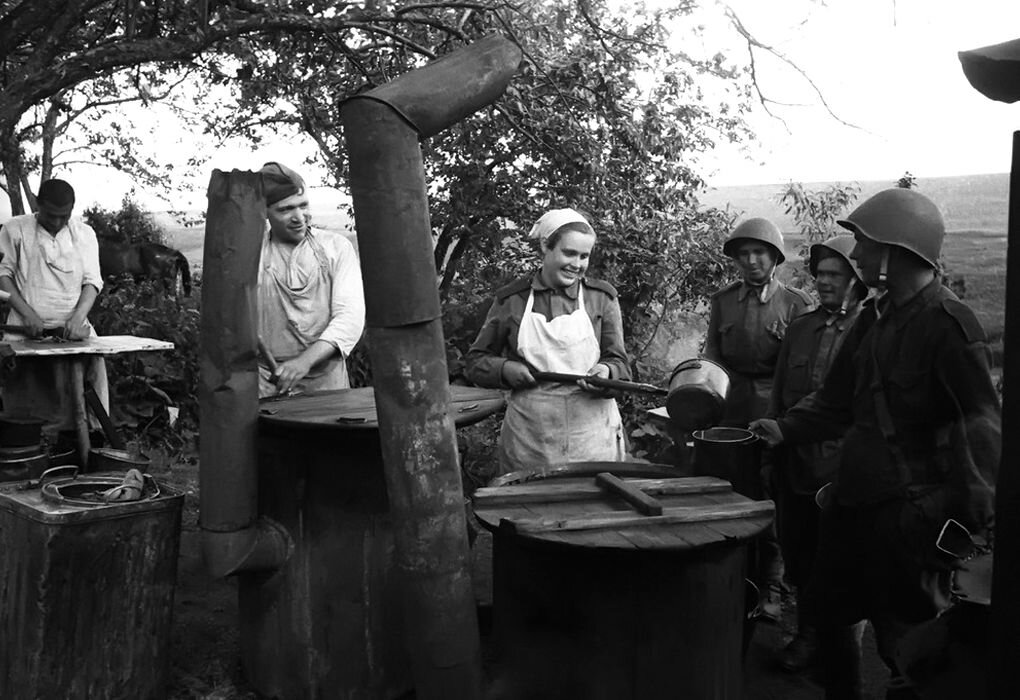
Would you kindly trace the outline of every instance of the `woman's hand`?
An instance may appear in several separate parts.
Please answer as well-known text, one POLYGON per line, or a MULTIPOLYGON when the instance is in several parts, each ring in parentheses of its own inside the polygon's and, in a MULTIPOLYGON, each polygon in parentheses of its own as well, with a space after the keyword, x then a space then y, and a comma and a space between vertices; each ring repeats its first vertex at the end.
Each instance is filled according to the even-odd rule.
POLYGON ((512 360, 508 360, 502 365, 501 374, 502 380, 513 389, 531 388, 538 385, 526 364, 512 360))
MULTIPOLYGON (((603 379, 610 379, 610 370, 607 364, 602 363, 598 363, 585 374, 591 377, 595 377, 603 379)), ((583 390, 595 394, 604 395, 608 394, 610 390, 590 384, 584 380, 578 380, 578 386, 583 390)))

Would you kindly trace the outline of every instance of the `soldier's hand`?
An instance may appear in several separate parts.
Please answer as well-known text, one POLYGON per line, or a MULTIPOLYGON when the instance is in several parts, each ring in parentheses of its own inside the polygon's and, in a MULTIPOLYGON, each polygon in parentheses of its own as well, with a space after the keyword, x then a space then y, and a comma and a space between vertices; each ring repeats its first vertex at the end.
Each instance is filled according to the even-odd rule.
POLYGON ((517 361, 509 360, 502 365, 501 375, 504 382, 513 389, 529 388, 537 386, 537 382, 526 365, 517 361))
POLYGON ((765 440, 770 447, 774 447, 784 442, 784 437, 780 429, 777 421, 772 419, 760 419, 752 422, 749 426, 749 430, 765 440))

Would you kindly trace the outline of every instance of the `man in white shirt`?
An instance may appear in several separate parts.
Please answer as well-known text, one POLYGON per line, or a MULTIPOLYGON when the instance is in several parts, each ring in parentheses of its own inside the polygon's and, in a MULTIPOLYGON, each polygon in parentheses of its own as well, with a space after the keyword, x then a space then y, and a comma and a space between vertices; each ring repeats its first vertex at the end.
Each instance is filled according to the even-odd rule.
MULTIPOLYGON (((6 340, 53 335, 73 340, 97 335, 87 317, 102 287, 96 234, 90 226, 71 217, 76 195, 70 184, 60 179, 51 179, 41 183, 37 196, 38 212, 14 217, 0 227, 0 288, 10 294, 7 324, 24 326, 24 333, 5 333, 6 340)), ((31 414, 44 420, 44 432, 50 434, 73 429, 73 399, 68 391, 71 384, 68 366, 39 358, 20 358, 15 370, 6 380, 2 392, 5 413, 31 414)), ((94 358, 85 374, 104 405, 108 408, 108 392, 105 366, 101 358, 94 358)))
POLYGON ((365 312, 360 266, 354 246, 341 234, 310 230, 309 202, 303 181, 293 170, 278 163, 267 163, 262 169, 268 225, 261 253, 258 282, 260 338, 278 365, 272 372, 266 357, 260 357, 260 396, 348 388, 349 384, 345 360, 361 337, 365 312))

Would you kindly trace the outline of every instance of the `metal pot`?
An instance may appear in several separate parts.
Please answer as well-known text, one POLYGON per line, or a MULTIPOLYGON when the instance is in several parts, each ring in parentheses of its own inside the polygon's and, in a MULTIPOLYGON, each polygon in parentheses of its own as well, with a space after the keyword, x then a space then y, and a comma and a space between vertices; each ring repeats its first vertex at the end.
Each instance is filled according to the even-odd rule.
POLYGON ((149 457, 143 454, 133 454, 125 450, 110 448, 91 448, 89 454, 89 471, 124 471, 128 469, 135 468, 144 472, 149 468, 151 461, 149 457))
POLYGON ((41 442, 41 431, 44 421, 37 417, 22 415, 0 414, 0 445, 7 447, 19 447, 37 445, 41 442))
POLYGON ((48 455, 39 448, 32 454, 22 456, 0 457, 0 482, 19 481, 39 478, 44 471, 50 466, 48 455))
POLYGON ((709 427, 719 422, 723 415, 730 382, 728 373, 722 366, 710 360, 699 358, 685 360, 674 368, 668 386, 669 391, 666 403, 667 412, 673 425, 684 432, 688 432, 709 427))
POLYGON ((760 469, 762 442, 758 436, 749 430, 727 427, 713 427, 703 430, 695 431, 692 435, 694 450, 692 462, 695 475, 702 476, 713 476, 727 480, 732 484, 734 491, 753 499, 763 499, 763 493, 760 469))

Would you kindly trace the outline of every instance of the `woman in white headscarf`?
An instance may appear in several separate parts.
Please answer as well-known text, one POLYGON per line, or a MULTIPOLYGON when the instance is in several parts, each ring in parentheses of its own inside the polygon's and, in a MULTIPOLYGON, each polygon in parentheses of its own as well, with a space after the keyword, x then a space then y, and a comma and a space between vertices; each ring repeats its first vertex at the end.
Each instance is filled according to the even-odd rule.
POLYGON ((626 445, 617 401, 583 380, 570 384, 537 381, 533 372, 542 371, 628 380, 630 376, 617 293, 610 284, 584 277, 597 235, 583 215, 572 209, 556 209, 546 212, 534 225, 530 236, 538 241, 541 256, 541 269, 498 290, 484 324, 466 357, 466 377, 479 386, 511 389, 499 442, 501 473, 575 461, 620 461, 626 457, 626 445))

